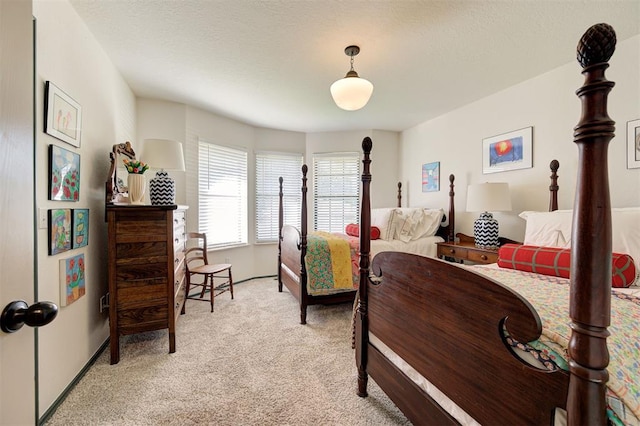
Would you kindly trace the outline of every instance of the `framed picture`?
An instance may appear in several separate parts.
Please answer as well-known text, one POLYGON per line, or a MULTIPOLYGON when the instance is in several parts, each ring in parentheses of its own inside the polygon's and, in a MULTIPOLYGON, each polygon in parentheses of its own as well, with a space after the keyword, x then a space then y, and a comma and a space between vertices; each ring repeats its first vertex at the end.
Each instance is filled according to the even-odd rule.
POLYGON ((79 104, 50 81, 46 81, 45 86, 45 102, 44 109, 45 113, 44 122, 44 129, 46 133, 63 141, 75 147, 80 147, 81 127, 81 108, 79 104))
POLYGON ((49 145, 49 200, 66 201, 79 201, 80 179, 80 155, 75 153, 54 145, 49 145))
POLYGON ((54 255, 71 249, 71 232, 72 226, 71 209, 52 209, 48 211, 49 249, 49 255, 54 255))
POLYGON ((69 258, 60 260, 60 284, 61 294, 60 301, 61 306, 67 306, 74 302, 84 295, 86 291, 85 286, 85 267, 84 254, 80 254, 69 258))
POLYGON ((72 222, 72 235, 71 239, 72 243, 72 248, 74 249, 86 246, 88 245, 89 233, 89 209, 73 209, 72 222))
POLYGON ((640 119, 636 120, 630 121, 627 124, 627 168, 631 169, 634 168, 640 168, 640 119))
POLYGON ((440 187, 440 162, 430 162, 422 165, 422 192, 432 192, 439 191, 440 187))
POLYGON ((482 154, 483 174, 493 173, 528 168, 532 168, 532 135, 533 127, 525 128, 483 139, 482 154))

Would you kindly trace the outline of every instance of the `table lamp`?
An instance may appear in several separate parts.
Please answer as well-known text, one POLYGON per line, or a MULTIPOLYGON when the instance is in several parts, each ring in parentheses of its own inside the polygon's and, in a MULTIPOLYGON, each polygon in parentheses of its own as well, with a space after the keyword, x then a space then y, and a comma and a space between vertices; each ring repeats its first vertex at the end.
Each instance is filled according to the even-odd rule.
POLYGON ((175 204, 175 181, 168 175, 167 171, 185 171, 184 157, 181 143, 176 141, 163 139, 145 139, 143 152, 144 162, 148 164, 150 168, 159 169, 156 174, 155 178, 150 180, 150 200, 152 205, 171 205, 175 204))
POLYGON ((467 199, 467 211, 478 211, 482 212, 479 217, 474 223, 474 238, 476 247, 485 248, 498 248, 499 244, 499 226, 497 221, 489 211, 511 211, 511 202, 508 183, 482 183, 468 186, 467 199))

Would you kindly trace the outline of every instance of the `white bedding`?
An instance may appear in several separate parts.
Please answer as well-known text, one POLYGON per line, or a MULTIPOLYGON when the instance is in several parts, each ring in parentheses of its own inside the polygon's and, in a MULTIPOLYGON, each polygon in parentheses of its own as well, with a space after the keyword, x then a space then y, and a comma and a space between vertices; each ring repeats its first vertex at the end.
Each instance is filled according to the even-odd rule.
POLYGON ((436 242, 444 242, 443 238, 436 236, 430 236, 406 242, 397 239, 391 240, 385 240, 381 239, 375 240, 371 240, 370 249, 371 260, 378 253, 385 251, 395 251, 416 254, 435 258, 437 255, 437 249, 436 242))

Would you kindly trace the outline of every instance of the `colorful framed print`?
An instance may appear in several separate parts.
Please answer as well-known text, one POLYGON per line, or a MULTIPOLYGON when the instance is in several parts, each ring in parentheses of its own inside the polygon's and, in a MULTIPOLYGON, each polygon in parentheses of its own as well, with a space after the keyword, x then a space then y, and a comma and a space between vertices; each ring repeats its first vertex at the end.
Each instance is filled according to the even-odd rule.
POLYGON ((440 162, 433 162, 429 163, 423 164, 422 169, 422 192, 434 192, 440 190, 440 162))
POLYGON ((79 201, 80 181, 80 155, 55 145, 49 145, 49 200, 66 201, 79 201))
POLYGON ((532 168, 532 140, 533 126, 483 139, 482 146, 482 154, 483 174, 493 173, 528 168, 532 168))
POLYGON ((89 233, 89 209, 73 209, 72 222, 72 248, 74 249, 86 246, 88 245, 89 233))
POLYGON ((69 258, 60 260, 60 284, 61 294, 60 301, 61 306, 67 306, 74 302, 84 295, 86 291, 85 284, 85 267, 84 254, 80 254, 69 258))
POLYGON ((70 250, 71 248, 71 232, 72 226, 71 209, 53 209, 48 210, 49 232, 49 255, 53 255, 70 250))
POLYGON ((627 124, 627 168, 630 169, 636 168, 640 168, 640 119, 636 120, 630 121, 627 124))
POLYGON ((46 81, 45 86, 45 102, 44 109, 45 113, 44 122, 44 131, 48 134, 61 140, 75 147, 80 147, 81 127, 81 106, 73 99, 56 86, 51 81, 46 81))

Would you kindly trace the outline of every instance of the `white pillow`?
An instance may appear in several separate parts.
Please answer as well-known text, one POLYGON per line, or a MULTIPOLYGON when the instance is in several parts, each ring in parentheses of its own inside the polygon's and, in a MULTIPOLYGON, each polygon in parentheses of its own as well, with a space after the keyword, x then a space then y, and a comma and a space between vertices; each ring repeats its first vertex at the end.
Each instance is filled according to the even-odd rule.
POLYGON ((527 211, 520 213, 520 217, 526 220, 524 244, 537 246, 566 248, 570 247, 571 241, 572 210, 558 210, 551 212, 541 212, 527 211))
MULTIPOLYGON (((553 212, 522 212, 519 216, 526 220, 526 226, 524 244, 541 246, 570 248, 571 242, 572 210, 560 210, 553 212)), ((640 271, 640 207, 633 207, 629 208, 612 208, 612 252, 629 254, 636 264, 636 269, 640 271)))
POLYGON ((393 218, 392 214, 395 210, 395 208, 375 208, 371 210, 371 226, 377 227, 380 231, 380 239, 387 240, 393 239, 391 234, 390 236, 391 225, 391 221, 393 218))
POLYGON ((443 210, 439 209, 409 208, 397 208, 392 216, 389 234, 391 239, 397 239, 406 242, 426 237, 435 235, 441 223, 444 214, 443 210))

